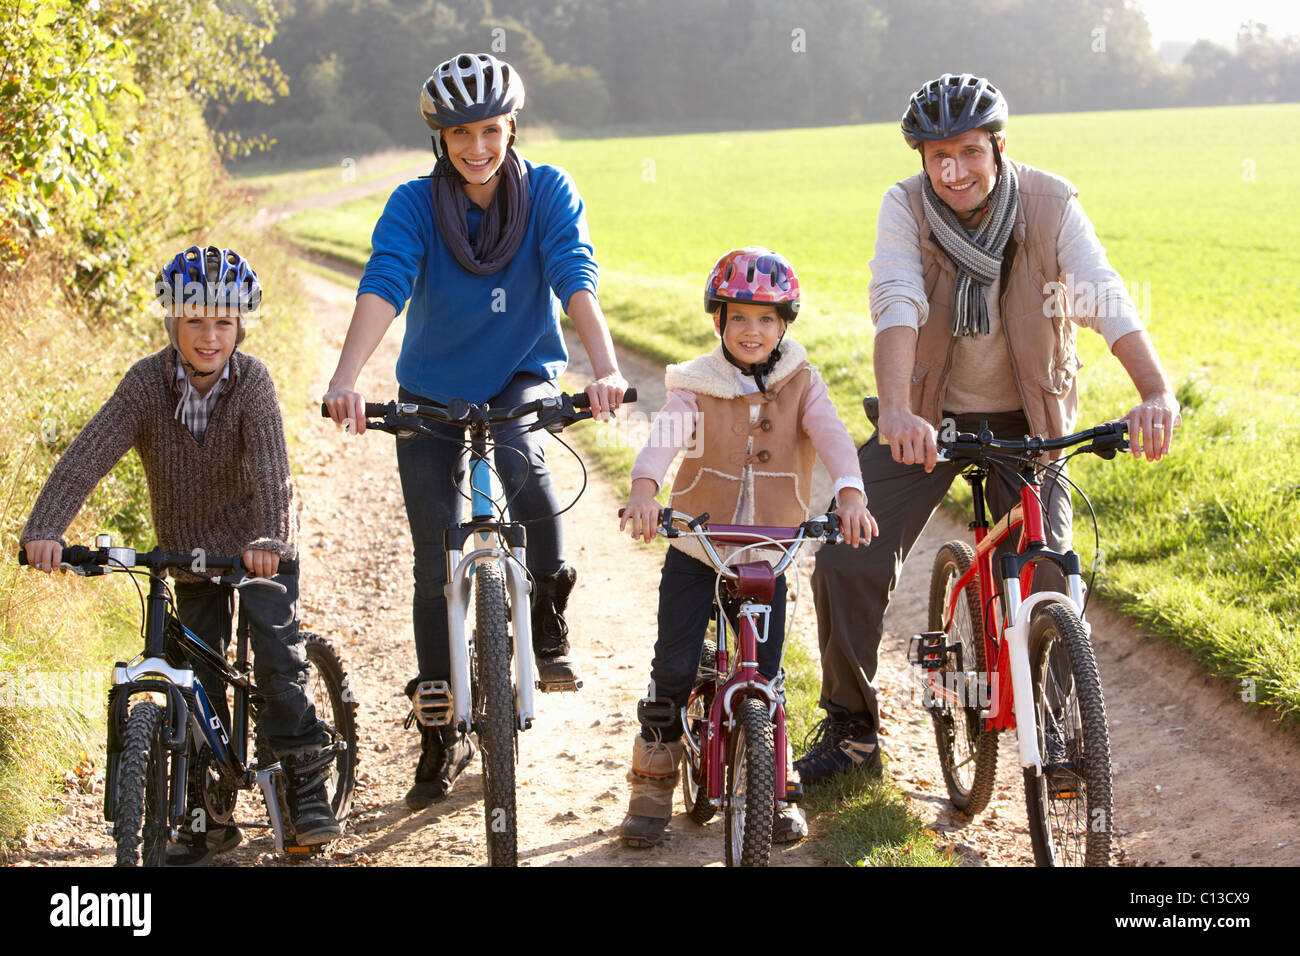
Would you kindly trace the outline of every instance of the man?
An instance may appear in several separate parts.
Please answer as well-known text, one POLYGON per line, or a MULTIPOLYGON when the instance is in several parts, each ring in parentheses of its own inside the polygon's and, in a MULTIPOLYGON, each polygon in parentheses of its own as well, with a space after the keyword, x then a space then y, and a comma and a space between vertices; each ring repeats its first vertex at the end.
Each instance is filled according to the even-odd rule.
MULTIPOLYGON (((1098 331, 1131 377, 1142 401, 1127 414, 1133 453, 1154 462, 1169 452, 1172 429, 1180 424, 1179 407, 1132 302, 1108 260, 1070 182, 1005 157, 1008 107, 1002 94, 981 77, 943 75, 915 92, 901 121, 905 140, 921 154, 923 172, 888 189, 879 216, 870 292, 879 411, 878 430, 858 452, 869 505, 879 522, 880 536, 869 549, 822 548, 812 577, 823 668, 821 704, 826 713, 814 742, 796 766, 806 784, 858 767, 877 775, 881 772, 878 704, 873 681, 886 608, 903 562, 959 470, 955 464, 937 464, 936 427, 976 432, 984 420, 998 437, 1018 439, 1029 433, 1057 437, 1073 432, 1077 408, 1075 323, 1098 331)), ((1068 492, 1050 482, 1044 488, 1051 548, 1070 547, 1071 512, 1068 492)), ((1018 501, 1018 491, 1004 476, 988 478, 988 504, 994 521, 1018 501)), ((1058 591, 1061 583, 1039 572, 1040 585, 1058 591)))

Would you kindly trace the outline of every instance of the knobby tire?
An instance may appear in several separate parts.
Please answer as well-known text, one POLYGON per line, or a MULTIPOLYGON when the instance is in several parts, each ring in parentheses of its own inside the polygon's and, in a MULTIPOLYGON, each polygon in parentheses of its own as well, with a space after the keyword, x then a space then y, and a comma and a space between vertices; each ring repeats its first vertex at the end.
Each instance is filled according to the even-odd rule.
MULTIPOLYGON (((701 655, 700 668, 686 710, 686 728, 697 742, 703 754, 714 697, 713 689, 716 685, 716 643, 706 639, 701 655)), ((683 758, 682 787, 683 800, 688 817, 699 824, 705 824, 715 816, 717 809, 708 799, 707 783, 702 773, 702 757, 692 752, 688 745, 683 758)))
POLYGON ((336 820, 342 824, 350 812, 355 790, 357 764, 359 760, 356 717, 357 703, 350 687, 345 669, 337 652, 329 642, 314 633, 303 632, 307 658, 311 665, 309 692, 317 716, 324 723, 332 741, 342 741, 346 747, 335 755, 335 760, 326 781, 326 788, 336 820))
POLYGON ((477 671, 477 690, 474 719, 481 749, 484 784, 484 810, 489 861, 491 866, 516 866, 517 860, 515 781, 515 724, 516 716, 510 658, 511 654, 504 573, 500 565, 490 562, 476 564, 474 575, 476 626, 474 639, 477 671))
MULTIPOLYGON (((998 741, 998 731, 983 729, 982 704, 977 694, 976 699, 963 701, 975 706, 955 707, 931 711, 942 773, 953 807, 971 816, 983 809, 991 798, 995 783, 998 741)), ((985 641, 985 623, 977 576, 969 582, 957 603, 952 623, 947 632, 947 643, 961 643, 963 669, 982 675, 983 687, 989 688, 985 641)), ((962 541, 949 541, 939 549, 934 562, 930 586, 929 631, 941 631, 950 588, 974 563, 973 551, 962 541)), ((958 681, 957 686, 963 689, 963 697, 968 698, 966 681, 958 681)))
POLYGON ((739 703, 729 742, 729 755, 727 763, 726 865, 733 866, 764 867, 769 863, 775 805, 775 774, 773 732, 766 701, 749 696, 739 703))
POLYGON ((1029 642, 1036 727, 1044 770, 1040 775, 1031 767, 1024 771, 1029 830, 1037 866, 1108 866, 1113 825, 1112 782, 1107 718, 1095 658, 1086 631, 1072 608, 1055 602, 1042 608, 1032 621, 1029 642))
POLYGON ((130 709, 122 736, 122 749, 118 757, 119 764, 113 833, 116 844, 116 865, 120 867, 163 866, 170 833, 168 807, 170 756, 163 742, 165 710, 150 700, 138 700, 130 709))

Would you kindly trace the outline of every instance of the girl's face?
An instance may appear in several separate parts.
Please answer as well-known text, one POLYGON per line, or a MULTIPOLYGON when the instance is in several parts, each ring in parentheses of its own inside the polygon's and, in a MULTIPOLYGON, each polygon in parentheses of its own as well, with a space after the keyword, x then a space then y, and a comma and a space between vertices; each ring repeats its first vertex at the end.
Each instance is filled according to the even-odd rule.
POLYGON ((728 302, 726 306, 727 319, 725 329, 720 325, 721 308, 714 315, 715 327, 730 353, 738 359, 749 364, 759 364, 765 361, 780 342, 785 330, 785 322, 778 314, 774 305, 763 303, 742 303, 728 302))
POLYGON ((504 162, 511 134, 511 121, 508 113, 461 126, 445 128, 440 132, 449 159, 470 185, 476 186, 488 183, 504 162))

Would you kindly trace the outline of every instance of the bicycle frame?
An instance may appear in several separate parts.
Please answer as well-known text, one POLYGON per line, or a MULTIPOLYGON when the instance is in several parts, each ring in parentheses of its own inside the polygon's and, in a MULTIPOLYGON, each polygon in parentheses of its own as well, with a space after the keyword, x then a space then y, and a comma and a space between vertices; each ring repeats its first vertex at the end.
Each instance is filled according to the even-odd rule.
MULTIPOLYGON (((690 738, 689 723, 683 715, 683 737, 692 748, 701 751, 701 765, 707 767, 707 796, 714 805, 721 805, 725 776, 725 763, 731 729, 734 723, 734 701, 736 697, 761 697, 767 702, 773 722, 773 739, 775 766, 775 780, 780 782, 783 796, 786 777, 786 716, 780 694, 758 670, 757 657, 758 636, 756 620, 761 614, 767 631, 775 580, 770 564, 740 566, 754 571, 742 577, 737 597, 762 598, 763 604, 749 599, 740 606, 735 663, 727 680, 715 690, 709 722, 702 746, 690 738)), ((717 612, 717 661, 720 675, 726 671, 728 663, 726 614, 720 606, 717 612)), ((714 539, 725 543, 751 543, 750 540, 716 535, 714 539)), ((785 806, 787 801, 777 798, 777 806, 785 806)))
MULTIPOLYGON (((1059 602, 1071 606, 1089 631, 1083 616, 1084 603, 1080 560, 1075 552, 1058 553, 1046 548, 1040 484, 1031 467, 1021 471, 1020 503, 990 529, 986 516, 983 481, 989 470, 977 465, 964 474, 973 489, 975 558, 970 569, 951 586, 944 614, 944 631, 950 628, 964 589, 977 574, 981 606, 993 615, 992 633, 1004 636, 999 642, 993 639, 987 619, 984 624, 985 660, 997 662, 990 672, 990 706, 981 713, 986 729, 999 731, 1019 726, 1035 728, 1028 642, 1030 621, 1036 608, 1042 603, 1059 602), (1031 594, 1035 563, 1046 560, 1058 564, 1065 574, 1070 594, 1046 590, 1031 594), (993 591, 993 551, 1017 529, 1021 532, 1016 555, 1004 554, 1000 561, 1000 590, 993 591)), ((1042 760, 1035 733, 1017 733, 1021 766, 1041 772, 1042 760)), ((942 695, 946 691, 936 688, 935 693, 942 695)))
POLYGON ((531 628, 531 584, 526 571, 526 536, 523 526, 494 519, 495 491, 491 468, 487 460, 487 427, 473 426, 471 434, 471 461, 470 478, 472 509, 470 521, 448 529, 445 536, 448 581, 443 590, 447 598, 451 672, 452 720, 463 733, 472 728, 471 710, 469 645, 466 632, 471 579, 480 562, 496 561, 504 568, 511 605, 517 719, 518 729, 529 730, 534 714, 533 655, 531 628), (505 538, 508 551, 497 544, 498 535, 505 538))
MULTIPOLYGON (((183 709, 189 718, 189 732, 209 746, 216 770, 240 782, 241 788, 255 785, 261 790, 270 820, 277 852, 285 852, 284 828, 275 789, 279 763, 250 772, 246 754, 251 700, 258 694, 247 673, 240 673, 168 610, 166 585, 156 576, 151 576, 146 605, 146 651, 131 662, 114 665, 109 722, 110 742, 104 802, 105 820, 115 819, 117 754, 112 744, 125 719, 129 698, 140 693, 165 693, 168 699, 166 714, 170 729, 168 746, 171 751, 169 825, 175 830, 183 821, 189 782, 187 738, 179 713, 183 709), (232 720, 235 732, 230 735, 193 669, 173 666, 165 659, 165 645, 172 641, 193 658, 199 658, 235 690, 232 720)), ((248 632, 241 613, 238 630, 237 661, 247 664, 248 632)))

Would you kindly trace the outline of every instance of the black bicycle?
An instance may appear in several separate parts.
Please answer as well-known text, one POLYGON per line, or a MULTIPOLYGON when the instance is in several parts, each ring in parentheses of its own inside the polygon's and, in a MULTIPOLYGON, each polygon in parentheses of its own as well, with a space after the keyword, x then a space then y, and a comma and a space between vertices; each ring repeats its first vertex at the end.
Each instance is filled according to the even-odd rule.
MULTIPOLYGON (((283 770, 258 734, 252 761, 248 755, 249 731, 262 698, 252 680, 247 620, 240 613, 233 665, 182 624, 163 572, 179 568, 238 589, 247 586, 285 587, 272 579, 248 577, 239 558, 201 557, 113 547, 108 535, 98 535, 94 549, 76 545, 63 550, 60 567, 86 577, 118 572, 149 578, 148 595, 142 593, 144 650, 133 661, 115 663, 109 701, 104 817, 113 824, 118 866, 162 866, 167 846, 182 827, 197 831, 232 822, 238 791, 259 787, 266 805, 269 824, 239 823, 242 827, 271 827, 277 852, 292 856, 309 855, 324 848, 298 844, 288 813, 283 770), (226 727, 191 667, 196 660, 211 668, 234 690, 233 733, 226 727), (190 787, 199 791, 190 820, 185 817, 190 787)), ((325 783, 335 817, 342 824, 352 805, 357 759, 356 706, 341 659, 326 640, 303 631, 311 674, 311 698, 331 740, 323 750, 331 761, 325 783)), ((296 573, 297 561, 280 560, 281 572, 296 573)), ((25 551, 19 551, 19 563, 27 564, 25 551)))

